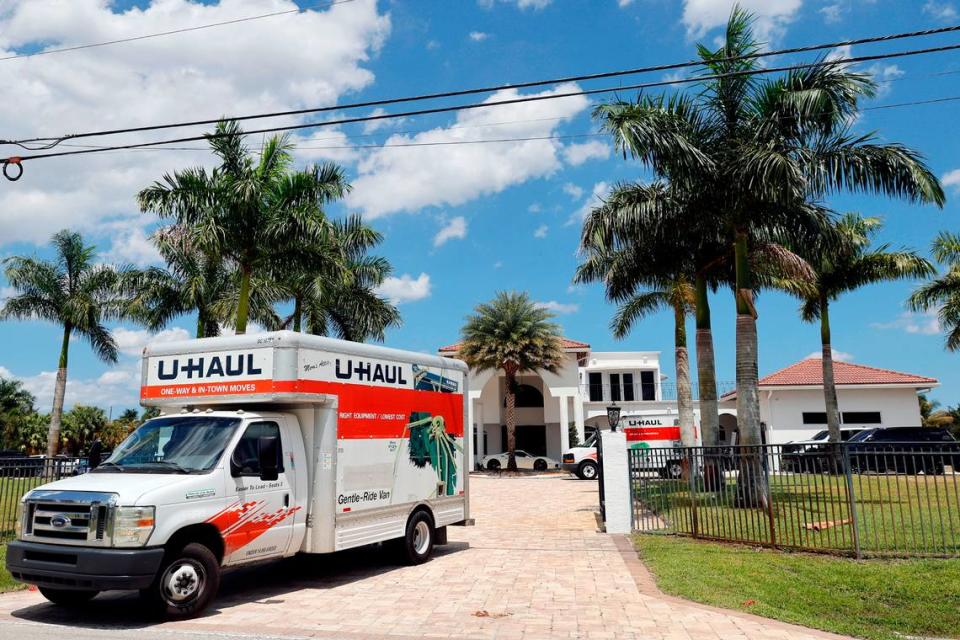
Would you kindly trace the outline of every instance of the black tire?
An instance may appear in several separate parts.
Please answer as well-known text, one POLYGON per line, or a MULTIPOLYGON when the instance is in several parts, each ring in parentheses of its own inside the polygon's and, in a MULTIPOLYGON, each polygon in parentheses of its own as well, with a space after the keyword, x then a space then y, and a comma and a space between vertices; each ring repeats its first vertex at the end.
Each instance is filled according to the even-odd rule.
POLYGON ((40 593, 49 601, 60 606, 69 607, 78 607, 88 602, 97 595, 100 591, 59 589, 46 587, 39 587, 40 593))
POLYGON ((405 563, 411 565, 417 565, 422 564, 428 560, 433 549, 435 538, 434 522, 431 516, 425 511, 415 511, 408 520, 402 547, 402 557, 405 563))
POLYGON ((596 462, 592 460, 585 460, 580 463, 577 472, 577 474, 580 479, 587 480, 596 480, 598 476, 598 466, 596 462))
POLYGON ((660 469, 660 475, 662 478, 675 480, 682 477, 683 471, 682 463, 679 461, 668 461, 664 467, 660 469))
POLYGON ((545 471, 548 469, 548 465, 546 461, 542 459, 536 459, 533 464, 533 469, 536 471, 545 471))
POLYGON ((499 460, 495 459, 490 459, 487 464, 487 469, 493 471, 499 470, 501 468, 501 464, 499 460))
POLYGON ((149 589, 143 591, 142 596, 166 619, 185 619, 197 616, 205 610, 216 596, 220 582, 220 565, 212 551, 204 545, 197 543, 189 543, 181 549, 167 553, 154 582, 149 589))

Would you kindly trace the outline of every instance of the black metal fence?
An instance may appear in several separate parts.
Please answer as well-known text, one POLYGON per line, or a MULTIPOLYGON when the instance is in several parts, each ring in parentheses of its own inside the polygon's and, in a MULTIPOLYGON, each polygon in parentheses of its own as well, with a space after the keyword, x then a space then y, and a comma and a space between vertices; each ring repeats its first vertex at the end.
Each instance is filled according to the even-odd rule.
POLYGON ((85 458, 59 456, 54 458, 40 457, 0 457, 0 543, 12 539, 14 535, 16 521, 19 515, 19 507, 22 496, 39 485, 82 473, 87 470, 87 463, 85 458))
POLYGON ((960 556, 960 443, 889 443, 873 447, 863 444, 823 445, 803 448, 775 445, 703 448, 635 448, 629 450, 633 528, 639 532, 679 534, 704 539, 865 557, 960 556))

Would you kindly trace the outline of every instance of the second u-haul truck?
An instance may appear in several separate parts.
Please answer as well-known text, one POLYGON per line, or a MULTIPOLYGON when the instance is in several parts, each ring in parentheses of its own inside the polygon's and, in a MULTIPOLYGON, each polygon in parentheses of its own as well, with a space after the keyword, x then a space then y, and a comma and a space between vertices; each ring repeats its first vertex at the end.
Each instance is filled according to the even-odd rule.
MULTIPOLYGON (((628 448, 640 452, 631 457, 631 462, 634 466, 633 471, 654 471, 665 478, 679 478, 683 474, 682 458, 679 454, 675 457, 663 453, 663 449, 678 448, 682 446, 679 426, 675 424, 675 418, 664 418, 645 416, 623 416, 620 423, 625 434, 628 448), (651 448, 657 450, 655 455, 650 455, 651 448)), ((598 471, 596 440, 596 431, 580 446, 571 448, 563 452, 561 467, 575 474, 582 479, 597 479, 598 471)), ((696 430, 698 438, 700 430, 696 430)))
POLYGON ((391 540, 409 563, 426 562, 434 545, 446 542, 446 526, 469 523, 468 477, 464 465, 464 421, 468 379, 466 364, 456 360, 288 332, 166 343, 144 351, 141 404, 162 408, 159 416, 142 424, 93 472, 38 487, 23 497, 17 540, 8 545, 5 563, 16 579, 36 585, 51 602, 78 606, 103 590, 137 589, 169 617, 190 617, 205 609, 217 593, 222 568, 304 553, 321 554, 391 540))

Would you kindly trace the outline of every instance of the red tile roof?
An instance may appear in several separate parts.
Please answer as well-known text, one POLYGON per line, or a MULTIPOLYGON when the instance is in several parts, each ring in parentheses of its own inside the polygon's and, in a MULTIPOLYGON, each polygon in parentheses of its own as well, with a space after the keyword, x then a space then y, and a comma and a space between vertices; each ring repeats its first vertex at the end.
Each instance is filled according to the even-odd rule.
MULTIPOLYGON (((577 341, 565 338, 562 338, 563 346, 564 350, 585 350, 591 348, 588 343, 577 341)), ((441 347, 437 350, 440 352, 455 352, 459 351, 461 343, 459 342, 454 344, 441 347)))
MULTIPOLYGON (((836 385, 913 385, 924 386, 938 384, 938 379, 891 370, 844 362, 834 361, 834 376, 836 385)), ((808 358, 800 361, 764 377, 759 380, 759 387, 796 386, 823 386, 822 363, 819 358, 808 358)), ((736 391, 722 395, 723 399, 728 400, 736 397, 736 391)))

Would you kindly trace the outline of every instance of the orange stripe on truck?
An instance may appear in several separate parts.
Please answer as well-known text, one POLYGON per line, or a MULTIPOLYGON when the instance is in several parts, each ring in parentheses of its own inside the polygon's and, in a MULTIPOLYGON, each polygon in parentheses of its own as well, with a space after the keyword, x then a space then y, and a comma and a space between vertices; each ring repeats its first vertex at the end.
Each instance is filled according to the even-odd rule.
POLYGON ((140 398, 181 398, 188 400, 243 394, 301 393, 312 394, 328 394, 338 396, 338 437, 346 439, 371 438, 400 438, 406 436, 405 430, 413 413, 425 413, 435 416, 443 416, 446 432, 453 437, 462 437, 464 433, 463 394, 456 393, 301 379, 285 381, 265 380, 242 382, 142 386, 140 398))

